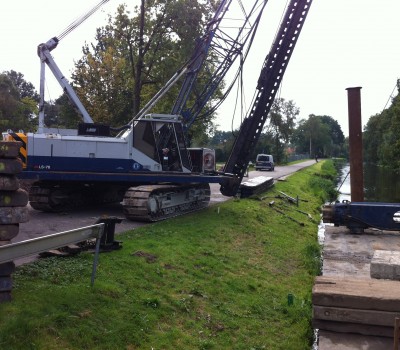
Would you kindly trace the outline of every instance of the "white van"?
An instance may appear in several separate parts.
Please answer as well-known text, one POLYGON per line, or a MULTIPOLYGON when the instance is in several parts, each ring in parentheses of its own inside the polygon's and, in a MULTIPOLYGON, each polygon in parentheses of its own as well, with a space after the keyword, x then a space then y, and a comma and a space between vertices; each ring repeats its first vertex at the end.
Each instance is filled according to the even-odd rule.
POLYGON ((262 154, 258 154, 256 158, 256 162, 255 169, 258 170, 265 170, 274 171, 274 164, 273 157, 272 155, 262 154))

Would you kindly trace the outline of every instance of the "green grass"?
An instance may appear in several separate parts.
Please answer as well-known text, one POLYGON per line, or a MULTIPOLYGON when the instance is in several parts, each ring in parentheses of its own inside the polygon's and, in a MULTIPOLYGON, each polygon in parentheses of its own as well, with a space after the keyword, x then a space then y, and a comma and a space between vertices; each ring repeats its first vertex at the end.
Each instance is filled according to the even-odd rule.
POLYGON ((325 162, 319 162, 308 169, 298 172, 262 196, 276 197, 279 190, 300 199, 299 207, 277 198, 231 200, 208 208, 202 211, 163 222, 142 227, 117 236, 123 243, 123 249, 101 255, 94 287, 89 287, 93 255, 86 252, 70 258, 48 258, 20 267, 14 276, 13 302, 0 305, 0 348, 9 349, 244 349, 309 349, 312 342, 311 315, 311 291, 314 279, 320 268, 320 249, 317 242, 317 224, 319 220, 322 189, 315 183, 310 186, 311 179, 324 173, 325 162), (297 209, 311 214, 312 220, 297 209), (289 302, 289 295, 293 296, 293 303, 289 302), (274 199, 274 206, 268 203, 274 199), (282 211, 283 215, 272 208, 282 211))

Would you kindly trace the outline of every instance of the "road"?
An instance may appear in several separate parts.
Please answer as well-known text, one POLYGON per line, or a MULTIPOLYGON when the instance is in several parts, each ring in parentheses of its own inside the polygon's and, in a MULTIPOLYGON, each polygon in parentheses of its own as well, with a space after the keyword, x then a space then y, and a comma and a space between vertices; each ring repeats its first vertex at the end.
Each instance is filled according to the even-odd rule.
MULTIPOLYGON (((30 217, 29 222, 20 224, 19 234, 12 241, 16 242, 74 229, 94 224, 99 217, 108 216, 123 218, 122 207, 118 204, 114 204, 95 208, 83 209, 61 213, 47 213, 36 211, 29 207, 30 217)), ((249 172, 249 178, 253 178, 257 176, 270 176, 276 179, 282 178, 310 165, 314 164, 315 160, 309 160, 304 162, 292 165, 284 166, 275 166, 274 172, 262 171, 253 171, 249 172)), ((123 220, 120 224, 116 224, 116 228, 115 232, 118 233, 133 229, 146 224, 146 223, 123 220)), ((220 184, 211 184, 211 198, 210 205, 230 199, 219 192, 220 184)), ((249 180, 245 176, 244 181, 249 180)))

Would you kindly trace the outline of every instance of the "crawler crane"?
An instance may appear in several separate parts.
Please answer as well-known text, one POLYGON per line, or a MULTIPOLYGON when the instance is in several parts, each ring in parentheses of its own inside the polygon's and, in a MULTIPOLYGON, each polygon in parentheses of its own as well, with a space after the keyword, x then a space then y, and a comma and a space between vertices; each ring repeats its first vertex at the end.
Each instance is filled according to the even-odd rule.
POLYGON ((202 113, 212 113, 215 109, 208 106, 215 91, 238 57, 246 58, 267 0, 238 1, 243 10, 241 24, 235 36, 225 33, 223 24, 233 0, 221 1, 203 36, 198 40, 193 54, 186 65, 180 69, 128 125, 121 128, 117 136, 110 136, 113 129, 109 126, 95 123, 56 64, 50 52, 57 47, 61 38, 55 37, 38 46, 38 54, 42 63, 40 93, 41 97, 38 132, 25 134, 8 131, 3 138, 23 141, 20 154, 25 167, 19 178, 35 180, 29 194, 30 205, 35 209, 45 211, 58 211, 73 206, 104 202, 121 201, 126 217, 133 220, 155 221, 202 208, 208 205, 210 194, 209 183, 220 183, 223 195, 236 196, 249 162, 251 153, 257 142, 310 7, 312 0, 290 0, 275 40, 263 64, 256 89, 256 97, 249 114, 243 121, 226 166, 222 172, 215 171, 215 152, 209 148, 188 149, 185 137, 187 130, 202 113), (81 115, 83 121, 75 131, 46 128, 44 124, 44 66, 48 66, 81 115), (172 111, 164 115, 150 113, 151 109, 173 85, 182 81, 180 91, 172 111), (208 82, 200 86, 197 77, 203 71, 209 69, 208 82))

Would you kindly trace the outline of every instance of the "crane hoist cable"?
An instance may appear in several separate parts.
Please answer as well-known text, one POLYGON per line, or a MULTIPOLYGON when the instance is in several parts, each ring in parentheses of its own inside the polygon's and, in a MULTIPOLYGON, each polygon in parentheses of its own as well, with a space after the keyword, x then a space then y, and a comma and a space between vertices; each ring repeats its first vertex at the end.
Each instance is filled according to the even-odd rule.
MULTIPOLYGON (((234 108, 232 115, 231 122, 231 132, 234 137, 236 137, 234 130, 234 123, 239 96, 240 94, 241 99, 239 100, 243 101, 242 97, 243 93, 243 66, 244 60, 243 62, 243 57, 241 54, 239 71, 240 77, 239 82, 237 87, 235 103, 234 108)), ((243 105, 241 105, 241 112, 240 116, 242 122, 243 112, 243 105)))
POLYGON ((399 89, 399 83, 400 79, 399 78, 396 82, 396 83, 386 103, 382 111, 385 110, 389 103, 393 98, 393 96, 395 92, 396 88, 399 89))
POLYGON ((59 41, 69 34, 71 32, 86 20, 93 14, 101 7, 110 0, 102 0, 96 5, 91 9, 83 15, 79 17, 75 20, 57 36, 58 41, 59 41))
MULTIPOLYGON (((281 22, 283 21, 286 9, 288 6, 289 0, 287 0, 285 5, 283 8, 281 16, 279 23, 283 23, 281 22)), ((279 85, 277 96, 278 95, 277 99, 281 97, 282 89, 283 82, 282 81, 279 85)), ((273 41, 274 42, 276 41, 279 30, 279 25, 278 27, 275 34, 273 41)), ((253 100, 254 101, 255 98, 257 94, 256 90, 254 94, 253 100)), ((265 130, 268 130, 268 125, 266 125, 265 128, 265 130)), ((252 101, 252 105, 253 103, 252 101)))
MULTIPOLYGON (((262 11, 261 11, 256 18, 252 26, 252 33, 249 40, 249 43, 245 51, 241 53, 241 62, 235 74, 230 83, 223 94, 219 99, 214 105, 209 107, 206 111, 198 115, 197 120, 203 120, 215 112, 226 99, 232 90, 238 80, 242 74, 242 66, 245 63, 253 43, 260 21, 261 21, 262 11)), ((243 5, 241 1, 239 1, 240 6, 243 13, 245 12, 243 5)), ((233 126, 233 119, 232 124, 233 126)))

